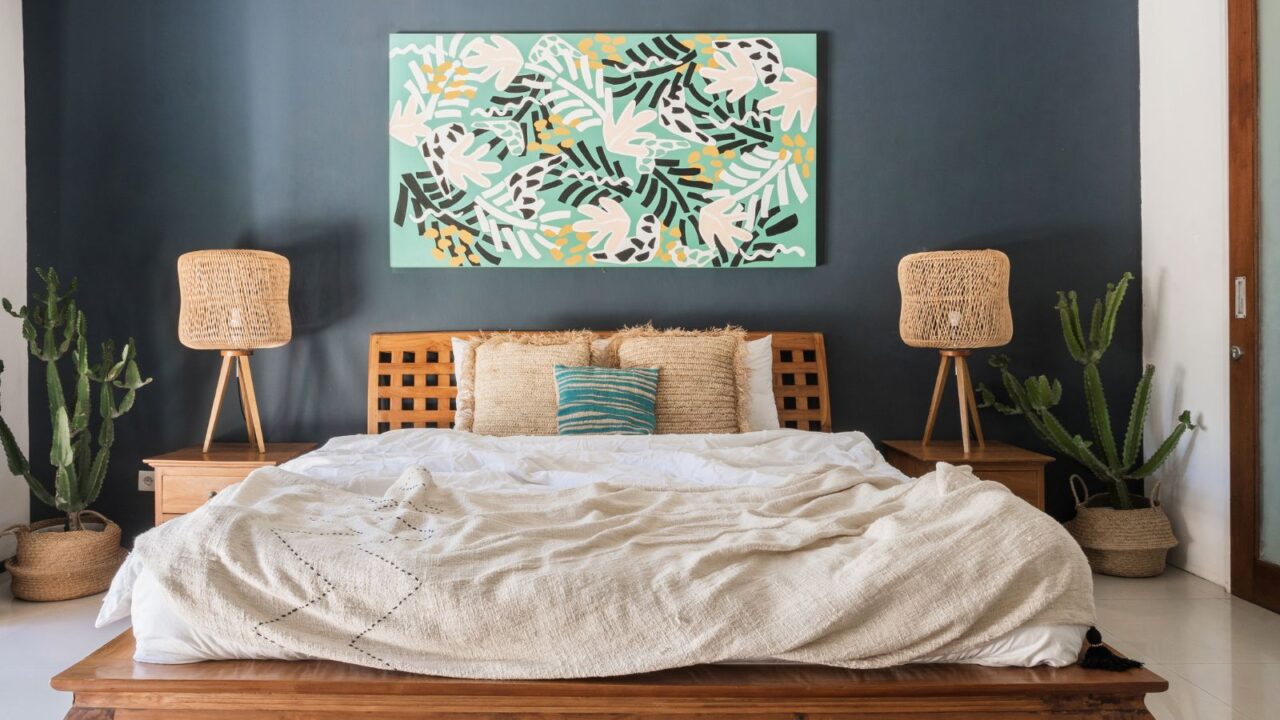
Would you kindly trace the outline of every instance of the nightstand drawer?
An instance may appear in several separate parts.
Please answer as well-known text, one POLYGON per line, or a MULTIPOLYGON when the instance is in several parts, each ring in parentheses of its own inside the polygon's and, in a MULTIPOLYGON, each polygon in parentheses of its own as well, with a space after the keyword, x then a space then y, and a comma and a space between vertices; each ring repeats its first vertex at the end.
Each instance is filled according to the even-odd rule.
POLYGON ((308 443, 270 443, 265 454, 248 445, 214 444, 207 452, 198 447, 189 448, 150 458, 144 462, 156 470, 155 521, 157 525, 197 509, 226 487, 241 481, 258 468, 278 465, 314 449, 316 445, 308 443))
POLYGON ((958 441, 935 441, 926 446, 919 441, 890 441, 884 442, 884 457, 891 464, 909 476, 916 477, 934 470, 938 462, 970 466, 977 477, 1003 484, 1017 496, 1039 509, 1044 510, 1045 495, 1044 488, 1044 467, 1053 458, 992 440, 966 454, 958 441))
POLYGON ((187 513, 201 506, 221 490, 244 479, 245 475, 219 474, 193 474, 186 472, 166 471, 159 483, 160 498, 159 498, 161 514, 182 514, 187 513))
POLYGON ((1006 486, 1012 493, 1036 507, 1043 508, 1043 476, 1041 472, 1031 471, 989 470, 983 469, 974 471, 980 479, 998 482, 1006 486))

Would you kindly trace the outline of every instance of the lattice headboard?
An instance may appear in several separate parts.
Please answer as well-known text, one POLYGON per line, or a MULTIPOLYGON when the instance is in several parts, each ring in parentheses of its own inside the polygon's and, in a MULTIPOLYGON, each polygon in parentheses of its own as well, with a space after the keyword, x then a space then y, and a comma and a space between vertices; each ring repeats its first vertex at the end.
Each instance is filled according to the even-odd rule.
MULTIPOLYGON (((392 429, 417 427, 448 428, 453 426, 457 392, 450 338, 472 336, 478 331, 371 333, 369 350, 367 432, 376 434, 392 429)), ((772 334, 774 391, 780 421, 784 427, 829 432, 831 428, 827 365, 822 334, 809 332, 749 332, 750 340, 772 334)), ((603 337, 610 333, 598 332, 603 337)))

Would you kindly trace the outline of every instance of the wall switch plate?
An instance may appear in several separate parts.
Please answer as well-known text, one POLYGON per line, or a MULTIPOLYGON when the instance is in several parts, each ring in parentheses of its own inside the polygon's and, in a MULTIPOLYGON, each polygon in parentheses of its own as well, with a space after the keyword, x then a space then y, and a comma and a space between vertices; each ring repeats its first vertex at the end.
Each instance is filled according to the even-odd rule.
POLYGON ((155 470, 140 470, 138 473, 138 490, 141 492, 155 492, 155 470))

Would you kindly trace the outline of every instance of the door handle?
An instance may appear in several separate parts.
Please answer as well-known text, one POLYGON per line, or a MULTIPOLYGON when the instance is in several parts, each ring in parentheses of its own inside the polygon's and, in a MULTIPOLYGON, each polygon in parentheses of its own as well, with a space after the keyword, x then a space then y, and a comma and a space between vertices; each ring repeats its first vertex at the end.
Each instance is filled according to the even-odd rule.
POLYGON ((1232 345, 1230 348, 1230 356, 1231 360, 1236 361, 1240 360, 1243 357, 1244 353, 1243 349, 1237 345, 1232 345))

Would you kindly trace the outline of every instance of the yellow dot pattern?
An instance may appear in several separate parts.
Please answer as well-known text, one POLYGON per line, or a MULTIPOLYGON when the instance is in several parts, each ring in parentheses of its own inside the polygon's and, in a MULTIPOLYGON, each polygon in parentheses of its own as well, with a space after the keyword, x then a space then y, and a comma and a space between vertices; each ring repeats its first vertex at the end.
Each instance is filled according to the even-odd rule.
POLYGON ((537 139, 531 139, 527 145, 527 151, 551 155, 557 155, 563 150, 574 146, 577 141, 573 135, 580 121, 576 119, 566 121, 560 114, 552 114, 548 118, 535 120, 534 125, 537 139))
POLYGON ((464 265, 476 266, 480 265, 480 258, 474 249, 475 238, 469 230, 451 224, 442 226, 433 225, 424 230, 422 234, 429 242, 433 243, 432 256, 438 261, 443 262, 447 261, 451 267, 460 267, 464 265))
POLYGON ((620 54, 620 48, 628 42, 626 36, 611 36, 604 33, 598 33, 593 37, 587 37, 578 42, 578 49, 588 57, 589 67, 594 70, 605 68, 603 61, 607 59, 619 63, 625 62, 620 54))

